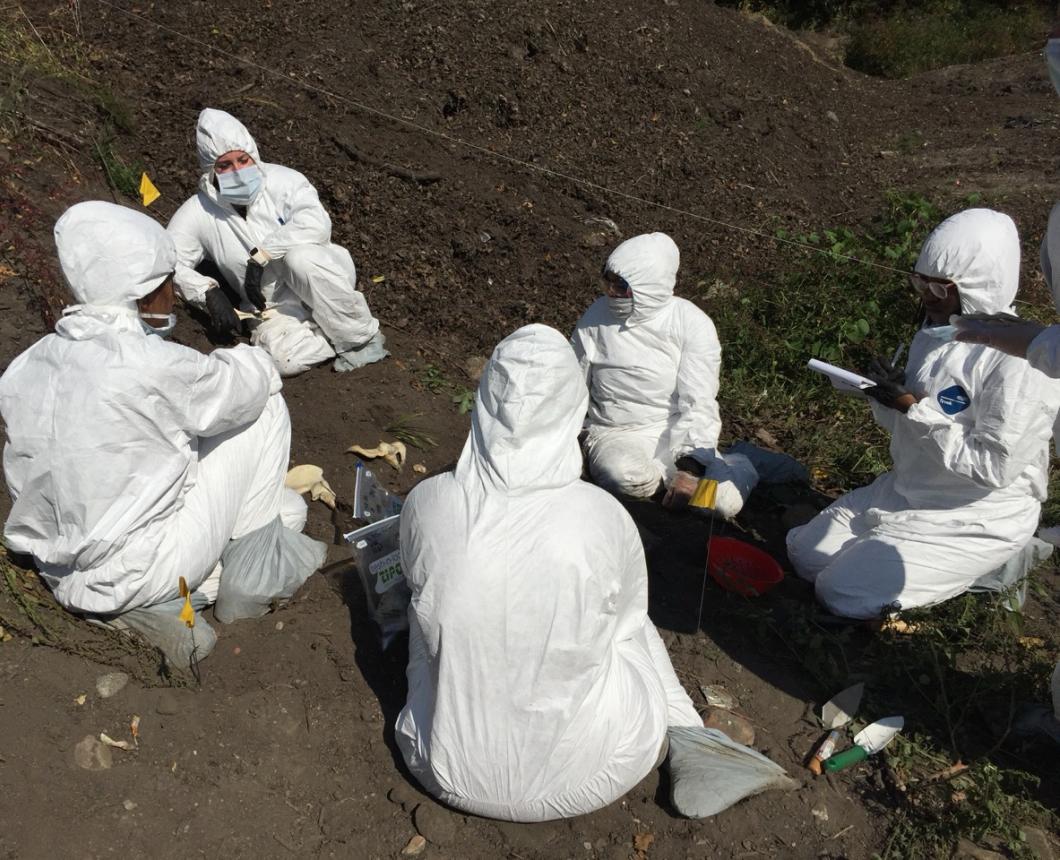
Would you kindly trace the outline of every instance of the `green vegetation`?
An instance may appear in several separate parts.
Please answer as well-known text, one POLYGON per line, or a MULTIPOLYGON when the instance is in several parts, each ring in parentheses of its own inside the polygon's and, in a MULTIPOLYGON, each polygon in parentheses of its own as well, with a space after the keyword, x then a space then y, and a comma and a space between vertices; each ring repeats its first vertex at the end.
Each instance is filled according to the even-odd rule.
POLYGON ((800 236, 777 235, 812 245, 824 253, 804 252, 798 267, 780 275, 774 284, 748 286, 740 291, 738 300, 706 304, 722 336, 726 380, 721 392, 723 414, 739 416, 745 426, 733 428, 750 439, 757 428, 768 428, 793 456, 808 464, 828 486, 851 487, 870 480, 888 465, 887 438, 872 422, 863 400, 837 394, 822 377, 806 370, 806 359, 815 357, 855 369, 864 368, 873 355, 892 357, 897 346, 912 339, 918 306, 905 274, 911 270, 923 239, 943 215, 924 198, 892 196, 882 217, 865 233, 839 228, 800 236), (873 266, 872 262, 882 263, 898 271, 873 266))
POLYGON ((418 372, 419 380, 425 389, 434 394, 449 393, 451 401, 460 415, 468 414, 474 406, 475 390, 456 383, 448 379, 437 365, 427 364, 418 372))
POLYGON ((113 135, 109 134, 102 134, 94 143, 96 154, 111 187, 120 193, 135 198, 138 194, 141 176, 144 169, 140 161, 130 164, 115 152, 113 135))
POLYGON ((409 446, 415 447, 425 452, 437 447, 438 442, 420 422, 423 417, 423 413, 411 413, 401 415, 383 429, 385 433, 409 446))
POLYGON ((951 64, 968 63, 1040 48, 1051 26, 1052 4, 1038 0, 882 0, 719 0, 723 4, 763 13, 782 24, 794 28, 825 28, 840 33, 845 43, 845 62, 852 67, 869 74, 889 77, 901 77, 951 64))

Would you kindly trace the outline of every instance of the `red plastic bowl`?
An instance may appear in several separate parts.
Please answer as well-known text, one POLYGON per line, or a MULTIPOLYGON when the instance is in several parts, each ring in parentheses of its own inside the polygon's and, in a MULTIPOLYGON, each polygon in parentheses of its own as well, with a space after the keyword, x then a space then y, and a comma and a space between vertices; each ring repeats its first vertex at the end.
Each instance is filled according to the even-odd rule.
POLYGON ((776 560, 763 551, 740 540, 723 537, 715 537, 709 542, 708 571, 712 579, 725 590, 749 597, 760 596, 772 588, 784 578, 784 572, 776 560))

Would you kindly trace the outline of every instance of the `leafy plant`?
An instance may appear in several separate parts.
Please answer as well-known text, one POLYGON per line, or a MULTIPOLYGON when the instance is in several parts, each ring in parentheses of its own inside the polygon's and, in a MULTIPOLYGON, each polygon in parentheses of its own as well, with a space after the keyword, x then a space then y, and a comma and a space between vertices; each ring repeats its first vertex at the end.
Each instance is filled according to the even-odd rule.
POLYGON ((458 413, 462 415, 469 413, 474 406, 474 402, 475 394, 474 390, 461 386, 455 388, 455 392, 452 397, 452 402, 456 405, 458 413))

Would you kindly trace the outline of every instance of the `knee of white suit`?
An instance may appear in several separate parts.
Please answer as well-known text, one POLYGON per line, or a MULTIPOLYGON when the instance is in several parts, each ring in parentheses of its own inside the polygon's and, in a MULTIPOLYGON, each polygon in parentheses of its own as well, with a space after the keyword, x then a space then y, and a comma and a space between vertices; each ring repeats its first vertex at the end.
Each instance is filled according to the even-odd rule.
POLYGON ((603 455, 590 459, 589 468, 594 481, 604 488, 611 492, 635 498, 648 498, 655 494, 664 478, 658 463, 652 459, 639 456, 634 452, 615 450, 614 446, 609 446, 609 450, 603 455))
POLYGON ((816 550, 812 527, 815 521, 791 529, 786 535, 786 547, 788 558, 797 575, 813 583, 817 576, 831 560, 831 556, 820 552, 816 550))

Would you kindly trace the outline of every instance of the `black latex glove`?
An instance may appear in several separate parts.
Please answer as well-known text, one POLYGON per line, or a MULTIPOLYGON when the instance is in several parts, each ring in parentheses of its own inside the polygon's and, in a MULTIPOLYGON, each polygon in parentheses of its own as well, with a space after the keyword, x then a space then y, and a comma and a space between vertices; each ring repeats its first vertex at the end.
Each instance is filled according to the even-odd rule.
POLYGON ((224 335, 234 331, 238 333, 241 329, 241 322, 228 298, 219 287, 207 289, 205 296, 205 304, 211 320, 212 327, 217 334, 224 335))
POLYGON ((244 283, 244 292, 248 300, 260 311, 265 310, 266 304, 261 287, 262 278, 264 273, 264 266, 252 258, 247 261, 244 283))
POLYGON ((890 408, 897 408, 897 402, 899 398, 910 393, 904 386, 905 378, 904 369, 896 368, 886 358, 876 357, 870 363, 866 376, 874 382, 876 386, 864 390, 865 394, 890 408))

